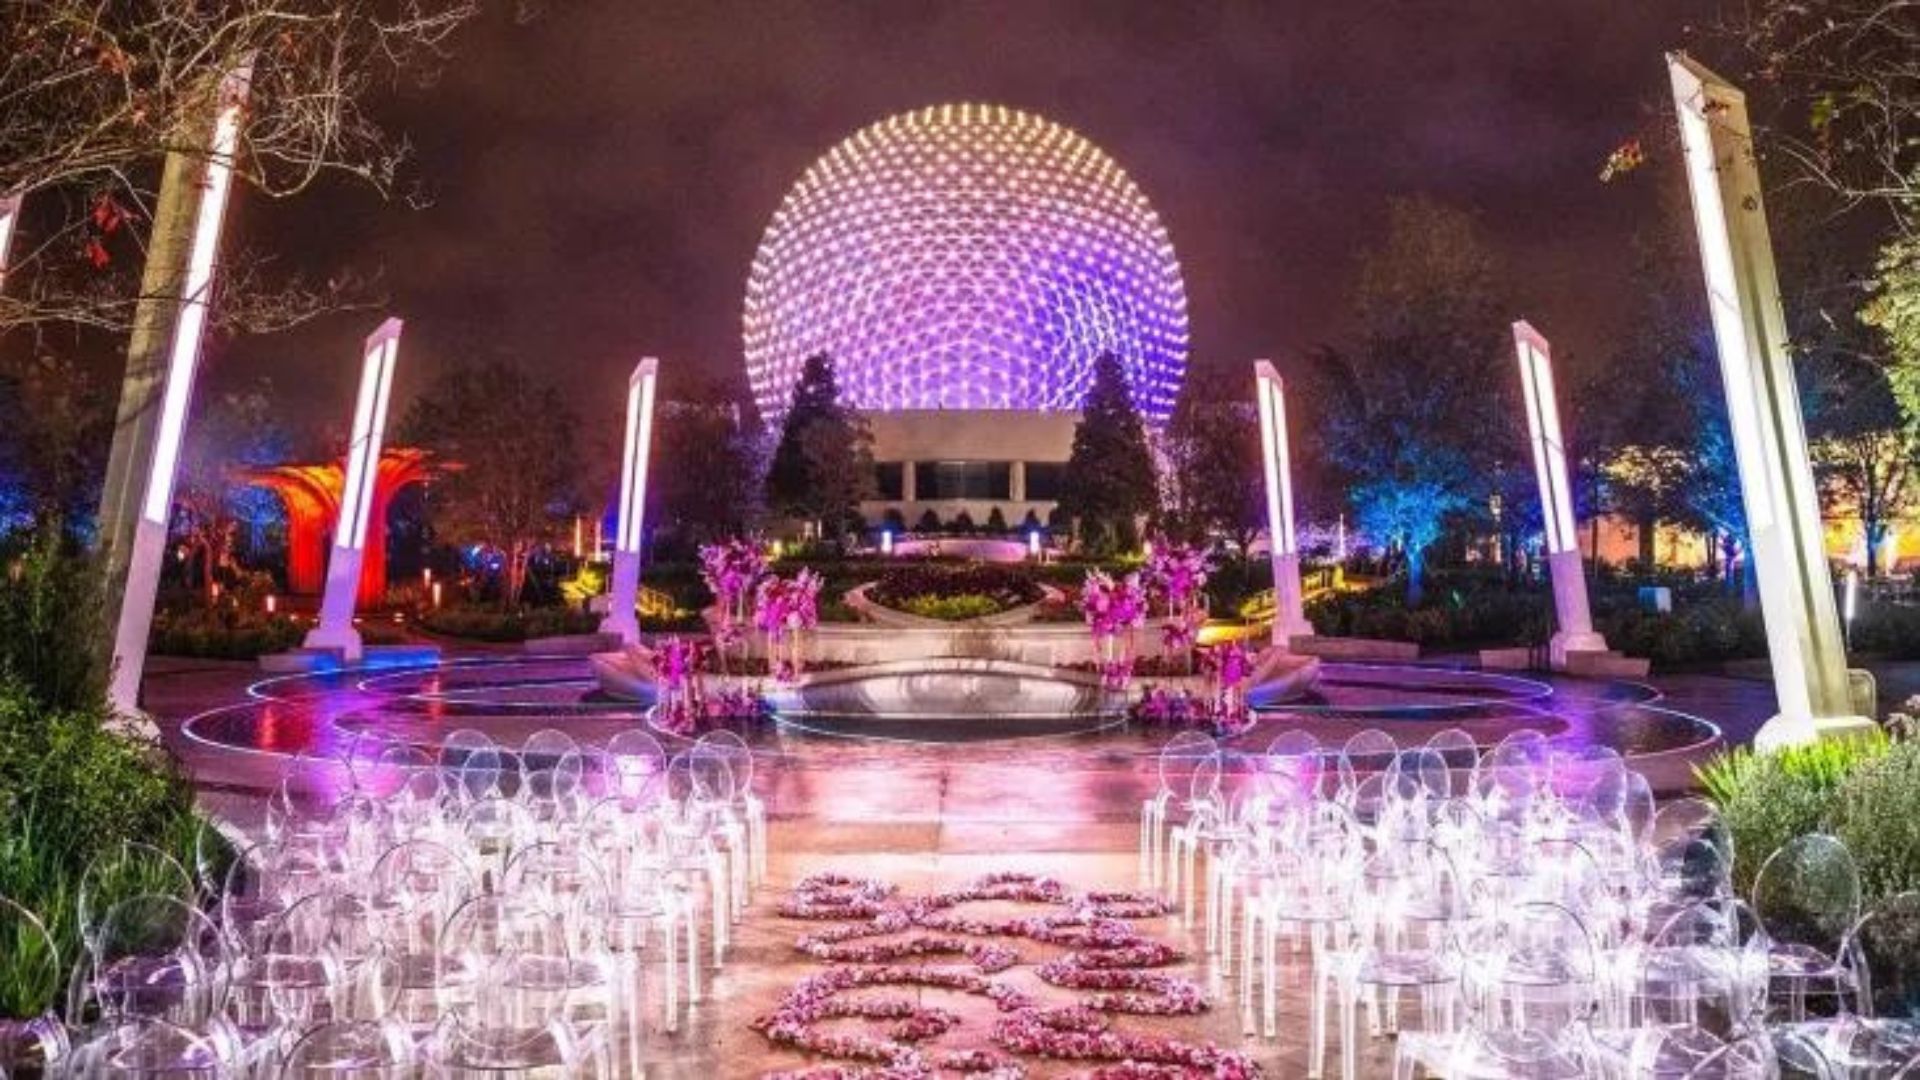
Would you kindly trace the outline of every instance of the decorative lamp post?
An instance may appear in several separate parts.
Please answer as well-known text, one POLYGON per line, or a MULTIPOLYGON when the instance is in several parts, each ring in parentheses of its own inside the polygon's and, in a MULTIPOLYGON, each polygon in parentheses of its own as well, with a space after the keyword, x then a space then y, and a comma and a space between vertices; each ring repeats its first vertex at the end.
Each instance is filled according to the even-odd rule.
POLYGON ((1292 497, 1283 382, 1269 361, 1255 361, 1256 401, 1260 419, 1263 468, 1266 488, 1270 549, 1273 568, 1275 610, 1272 633, 1274 644, 1285 649, 1293 637, 1314 635, 1315 630, 1305 617, 1292 497))
POLYGON ((600 626, 601 633, 617 634, 626 645, 639 642, 639 626, 635 611, 639 578, 645 501, 658 361, 651 356, 641 360, 632 373, 627 394, 625 436, 614 555, 610 581, 609 609, 600 626))
POLYGON ((305 637, 304 647, 338 651, 347 662, 359 662, 364 652, 361 638, 354 626, 354 611, 371 513, 374 508, 374 492, 403 321, 389 317, 366 339, 340 506, 318 623, 305 637))
POLYGON ((214 283, 218 248, 251 80, 250 62, 228 73, 218 86, 202 155, 176 150, 167 159, 128 355, 99 520, 110 590, 119 596, 109 689, 109 701, 122 715, 136 712, 183 438, 214 283))
POLYGON ((1554 670, 1565 670, 1569 652, 1606 652, 1605 638, 1593 629, 1583 562, 1579 548, 1568 471, 1547 340, 1528 321, 1520 320, 1511 325, 1522 378, 1529 436, 1541 498, 1546 556, 1554 597, 1558 629, 1549 642, 1550 662, 1554 670))
POLYGON ((1823 544, 1818 495, 1809 456, 1744 93, 1682 52, 1667 57, 1682 142, 1708 301, 1728 407, 1779 712, 1756 733, 1755 745, 1763 750, 1866 731, 1874 726, 1871 676, 1847 669, 1844 636, 1823 544))

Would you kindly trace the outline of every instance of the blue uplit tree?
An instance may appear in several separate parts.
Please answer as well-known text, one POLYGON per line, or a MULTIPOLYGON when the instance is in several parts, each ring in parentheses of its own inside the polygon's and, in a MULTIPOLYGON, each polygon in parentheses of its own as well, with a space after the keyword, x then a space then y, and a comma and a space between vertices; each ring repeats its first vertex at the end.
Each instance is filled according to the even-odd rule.
POLYGON ((1375 540, 1391 545, 1405 563, 1408 605, 1421 603, 1429 550, 1452 523, 1487 505, 1499 470, 1526 457, 1512 402, 1518 391, 1504 330, 1512 308, 1502 300, 1499 265, 1471 215, 1428 199, 1402 199, 1389 203, 1386 238, 1363 254, 1355 307, 1361 327, 1360 344, 1350 355, 1323 348, 1307 358, 1314 399, 1325 420, 1325 454, 1345 477, 1356 523, 1375 540))

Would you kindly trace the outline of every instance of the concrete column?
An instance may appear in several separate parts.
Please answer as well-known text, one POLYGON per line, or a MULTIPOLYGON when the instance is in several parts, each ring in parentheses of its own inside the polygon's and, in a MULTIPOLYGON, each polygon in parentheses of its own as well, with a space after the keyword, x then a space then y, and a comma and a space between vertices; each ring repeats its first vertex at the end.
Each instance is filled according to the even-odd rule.
MULTIPOLYGON (((366 340, 363 351, 363 369, 355 407, 342 493, 318 624, 305 636, 304 647, 337 651, 349 664, 362 660, 364 649, 353 621, 371 520, 376 512, 384 512, 384 502, 375 496, 397 351, 403 324, 398 318, 388 318, 366 340)), ((383 544, 385 529, 377 530, 383 544)))
POLYGON ((917 498, 917 490, 916 475, 917 463, 913 461, 901 462, 902 472, 901 498, 903 503, 913 503, 917 498))
POLYGON ((119 714, 135 715, 167 534, 180 453, 215 276, 215 264, 252 71, 248 64, 223 77, 214 99, 214 112, 193 141, 194 149, 170 151, 165 162, 129 345, 98 521, 109 595, 119 603, 112 643, 109 701, 119 714))
POLYGON ((1017 460, 1010 463, 1009 478, 1009 501, 1018 503, 1026 501, 1026 483, 1025 462, 1017 460))
POLYGON ((600 626, 601 633, 617 634, 625 644, 637 644, 640 632, 636 611, 643 535, 644 513, 658 360, 649 356, 641 360, 630 377, 627 397, 625 434, 617 528, 612 565, 608 611, 600 626))
POLYGON ((1273 628, 1273 643, 1285 649, 1294 636, 1311 636, 1316 632, 1304 616, 1302 587, 1291 490, 1290 462, 1282 381, 1269 361, 1261 360, 1255 363, 1257 405, 1261 421, 1262 457, 1266 488, 1271 557, 1273 566, 1275 609, 1273 628))
POLYGON ((1546 557, 1554 596, 1558 629, 1550 641, 1550 665, 1556 670, 1565 670, 1568 652, 1606 652, 1604 637, 1593 630, 1583 563, 1579 549, 1565 449, 1551 367, 1550 350, 1547 340, 1525 320, 1514 322, 1512 329, 1522 378, 1529 436, 1542 503, 1546 557))
POLYGON ((1703 271, 1728 406, 1779 711, 1756 736, 1756 746, 1769 749, 1870 728, 1872 704, 1855 702, 1850 680, 1870 689, 1870 677, 1850 675, 1823 539, 1817 493, 1809 457, 1744 95, 1740 90, 1682 53, 1673 53, 1668 60, 1702 258, 1703 271))

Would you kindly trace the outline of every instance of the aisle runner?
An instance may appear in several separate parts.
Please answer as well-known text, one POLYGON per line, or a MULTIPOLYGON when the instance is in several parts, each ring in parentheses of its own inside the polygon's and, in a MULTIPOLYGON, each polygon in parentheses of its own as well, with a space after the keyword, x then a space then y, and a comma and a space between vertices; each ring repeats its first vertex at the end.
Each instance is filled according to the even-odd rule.
POLYGON ((1213 1046, 1116 1030, 1110 1014, 1185 1017, 1210 1008, 1206 994, 1193 981, 1152 970, 1184 960, 1180 950, 1144 935, 1129 921, 1164 915, 1170 910, 1159 898, 1132 893, 1072 892, 1055 879, 1010 873, 985 876, 957 891, 908 898, 887 882, 828 874, 807 877, 778 908, 785 918, 837 923, 797 939, 796 948, 830 965, 826 971, 799 981, 754 1027, 772 1043, 859 1065, 830 1065, 771 1075, 771 1080, 921 1080, 947 1071, 995 1080, 1018 1080, 1028 1074, 1019 1057, 1097 1062, 1087 1080, 1245 1079, 1260 1075, 1249 1056, 1213 1046), (999 1011, 987 1038, 993 1049, 935 1051, 918 1045, 962 1026, 959 1014, 918 1004, 915 996, 849 995, 849 991, 881 986, 933 988, 983 997, 999 1011), (1050 1005, 994 976, 1033 960, 1011 945, 1012 939, 1065 948, 1066 952, 1033 967, 1034 975, 1051 986, 1080 993, 1075 1005, 1050 1005), (964 904, 992 901, 1047 905, 1059 910, 1041 915, 993 919, 971 918, 954 910, 964 904), (823 1031, 822 1022, 846 1018, 875 1022, 881 1035, 823 1031), (934 955, 964 958, 968 965, 934 965, 915 962, 934 955))

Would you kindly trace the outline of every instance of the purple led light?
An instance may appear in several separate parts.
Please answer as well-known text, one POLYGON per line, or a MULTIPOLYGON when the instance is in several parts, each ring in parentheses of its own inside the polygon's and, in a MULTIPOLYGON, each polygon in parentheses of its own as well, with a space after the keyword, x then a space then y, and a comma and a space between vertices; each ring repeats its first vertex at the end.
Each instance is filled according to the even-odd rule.
POLYGON ((1187 313, 1181 273, 1167 232, 1141 192, 1109 157, 1078 134, 1031 114, 996 106, 948 104, 894 116, 855 133, 816 162, 793 187, 769 224, 749 276, 744 318, 746 362, 762 415, 776 419, 784 412, 807 355, 831 353, 845 398, 861 409, 1078 409, 1090 382, 1095 358, 1110 351, 1124 363, 1137 407, 1156 425, 1170 414, 1187 362, 1187 313))

